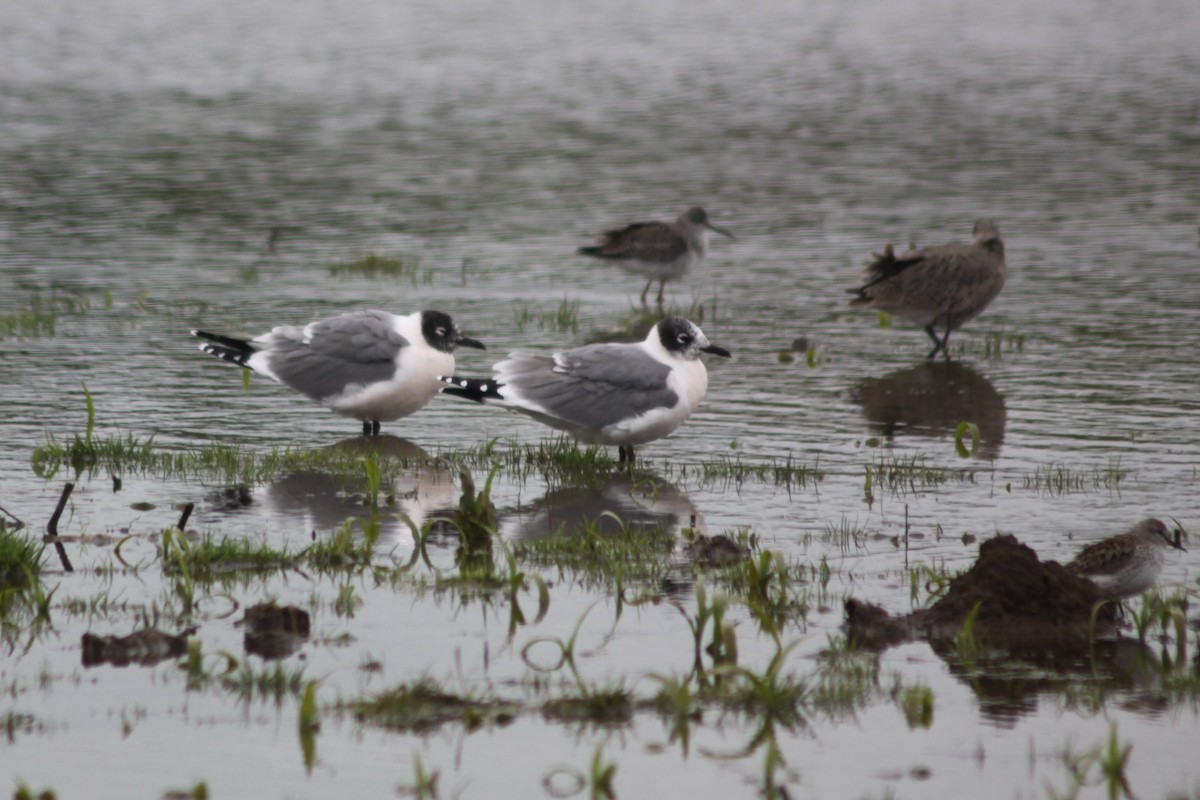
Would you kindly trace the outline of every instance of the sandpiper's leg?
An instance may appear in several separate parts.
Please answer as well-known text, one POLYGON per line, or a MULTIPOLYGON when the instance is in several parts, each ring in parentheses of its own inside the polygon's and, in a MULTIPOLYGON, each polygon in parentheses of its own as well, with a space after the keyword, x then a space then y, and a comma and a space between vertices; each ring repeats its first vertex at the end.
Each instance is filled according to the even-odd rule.
POLYGON ((371 433, 370 435, 374 437, 378 436, 381 428, 380 420, 371 420, 371 433))
MULTIPOLYGON (((932 359, 939 351, 944 349, 945 344, 945 340, 938 337, 932 324, 925 327, 924 330, 933 341, 935 345, 933 349, 926 356, 927 359, 932 359)), ((948 331, 947 336, 948 339, 948 331)))
POLYGON ((660 279, 660 284, 657 296, 657 305, 659 310, 661 311, 663 307, 664 297, 665 279, 660 279))
POLYGON ((948 346, 949 338, 951 331, 948 325, 947 328, 942 338, 942 350, 943 356, 946 360, 950 360, 950 352, 948 346))
POLYGON ((640 299, 641 304, 644 306, 646 305, 646 296, 649 289, 653 282, 653 279, 649 279, 641 294, 640 299))
POLYGON ((371 435, 371 421, 367 420, 363 420, 362 425, 362 435, 365 437, 371 435))

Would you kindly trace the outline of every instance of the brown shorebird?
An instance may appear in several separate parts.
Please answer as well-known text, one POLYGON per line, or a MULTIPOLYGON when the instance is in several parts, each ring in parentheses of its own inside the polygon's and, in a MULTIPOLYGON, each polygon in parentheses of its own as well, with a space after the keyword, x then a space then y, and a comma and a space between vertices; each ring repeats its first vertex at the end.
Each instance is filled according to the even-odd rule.
POLYGON ((694 265, 700 262, 707 254, 710 231, 734 239, 733 234, 712 225, 705 210, 699 207, 693 207, 673 221, 658 221, 634 223, 624 228, 611 230, 602 234, 595 246, 578 248, 577 253, 615 262, 627 271, 649 278, 640 298, 644 306, 650 285, 657 279, 660 284, 656 302, 661 308, 665 281, 679 279, 694 265))
POLYGON ((206 340, 200 350, 283 383, 341 415, 361 419, 363 435, 378 435, 381 422, 408 416, 425 406, 443 388, 438 376, 454 371, 454 349, 461 345, 485 350, 483 344, 461 334, 449 315, 439 311, 422 311, 400 317, 380 310, 345 313, 301 326, 278 326, 266 334, 247 340, 194 330, 190 334, 206 340))
POLYGON ((1090 580, 1109 593, 1122 597, 1139 594, 1153 586, 1162 568, 1168 549, 1185 550, 1181 542, 1182 530, 1178 528, 1172 533, 1160 519, 1148 518, 1134 525, 1128 532, 1085 546, 1075 558, 1066 565, 1067 569, 1090 580))
POLYGON ((863 268, 864 286, 846 291, 857 296, 849 302, 852 307, 866 306, 880 309, 922 326, 935 345, 926 358, 931 358, 941 351, 949 358, 947 346, 950 333, 983 311, 997 296, 1005 284, 1006 270, 1004 247, 998 227, 991 220, 983 219, 976 222, 972 242, 965 244, 957 243, 918 248, 897 256, 891 243, 863 268), (946 331, 940 338, 936 332, 939 327, 946 331))
POLYGON ((643 342, 591 344, 560 352, 515 351, 493 367, 494 378, 485 380, 446 376, 444 393, 512 409, 556 429, 565 431, 581 442, 619 446, 619 463, 634 460, 634 447, 666 436, 682 425, 706 395, 707 371, 699 356, 704 353, 730 358, 730 352, 711 343, 697 325, 681 317, 667 317, 657 323, 643 342))

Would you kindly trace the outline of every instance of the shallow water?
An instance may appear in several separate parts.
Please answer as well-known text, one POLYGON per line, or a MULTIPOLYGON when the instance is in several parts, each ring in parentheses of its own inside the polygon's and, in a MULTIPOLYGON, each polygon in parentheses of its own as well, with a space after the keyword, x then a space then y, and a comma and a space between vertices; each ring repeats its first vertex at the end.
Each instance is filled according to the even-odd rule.
MULTIPOLYGON (((69 474, 43 481, 30 467, 34 447, 84 431, 84 384, 95 401, 97 434, 129 434, 168 450, 226 441, 255 449, 332 447, 358 428, 259 378, 243 393, 237 372, 197 353, 188 328, 254 333, 350 308, 445 309, 490 351, 460 353, 459 371, 482 374, 499 351, 577 343, 616 326, 641 291, 640 279, 572 255, 601 229, 702 204, 738 241, 715 240, 708 260, 668 292, 676 306, 702 305, 704 331, 736 357, 710 366, 709 399, 682 430, 641 452, 666 487, 633 503, 620 481, 592 493, 499 475, 494 495, 506 538, 537 537, 549 516, 594 515, 598 498, 624 518, 638 513, 680 528, 696 518, 711 534, 746 527, 788 558, 833 567, 827 602, 809 616, 806 640, 793 657, 802 672, 840 622, 840 599, 853 596, 908 610, 907 563, 967 567, 977 550, 961 537, 1010 531, 1050 558, 1153 514, 1198 529, 1200 252, 1200 101, 1195 92, 1200 6, 1179 0, 1134 7, 1091 2, 1039 3, 662 3, 646 7, 360 3, 351 12, 322 3, 145 4, 3 4, 0 139, 0 314, 57 302, 54 334, 0 340, 0 508, 40 530, 69 474), (1008 247, 1009 284, 991 309, 952 338, 955 363, 924 365, 925 335, 844 305, 860 264, 882 245, 964 240, 977 217, 997 219, 1008 247), (751 465, 790 458, 824 475, 802 486, 698 478, 697 465, 722 455, 751 465), (420 259, 416 281, 330 276, 329 266, 374 252, 420 259), (865 465, 916 460, 951 477, 864 496, 865 465), (577 332, 518 325, 518 311, 553 312, 564 298, 580 301, 577 332), (952 431, 964 419, 980 426, 981 454, 960 460, 952 431), (819 346, 815 366, 778 358, 800 336, 819 346), (819 535, 846 523, 867 533, 844 550, 819 535), (891 544, 908 520, 914 534, 907 553, 891 544)), ((0 660, 6 703, 45 726, 1 743, 0 777, 79 795, 103 780, 113 795, 149 795, 204 779, 218 792, 282 796, 376 795, 410 779, 412 749, 462 796, 536 795, 553 764, 585 765, 602 742, 622 795, 755 792, 761 758, 724 759, 754 734, 746 720, 709 720, 684 760, 653 716, 617 732, 564 728, 530 715, 505 728, 404 737, 326 719, 315 773, 306 778, 294 739, 293 710, 187 693, 174 667, 80 669, 79 633, 128 633, 138 620, 116 612, 96 620, 60 618, 57 635, 0 660)), ((1059 750, 1101 744, 1113 719, 1133 749, 1129 778, 1139 796, 1200 793, 1200 774, 1187 756, 1200 724, 1194 704, 1159 709, 1114 702, 1097 714, 1051 691, 999 716, 926 647, 912 644, 885 654, 882 668, 929 685, 938 700, 935 725, 913 732, 889 700, 781 737, 794 796, 1034 796, 1067 785, 1059 750)), ((622 679, 649 695, 643 673, 687 670, 691 636, 670 606, 628 608, 612 634, 613 598, 584 586, 556 585, 549 615, 506 645, 507 613, 362 583, 354 617, 319 611, 304 663, 326 701, 430 674, 480 688, 528 681, 520 644, 539 635, 567 636, 586 608, 587 677, 622 679), (381 674, 356 669, 367 654, 384 664, 381 674)), ((178 517, 171 504, 196 502, 192 528, 300 545, 329 532, 356 509, 352 491, 311 473, 286 476, 231 499, 222 480, 125 475, 121 492, 101 473, 79 480, 65 533, 157 533, 178 517)), ((548 433, 533 422, 441 398, 384 431, 431 455, 488 441, 542 442, 548 433)), ((91 596, 109 587, 132 601, 149 591, 136 577, 85 569, 111 563, 112 547, 69 544, 79 573, 61 578, 60 598, 91 596)), ((459 476, 427 470, 399 478, 398 503, 418 524, 458 503, 459 476)), ((292 575, 243 589, 240 603, 271 596, 299 604, 338 587, 292 575)), ((1197 547, 1168 562, 1161 583, 1196 590, 1197 547)), ((240 649, 240 632, 210 616, 200 630, 207 651, 240 649)), ((743 618, 742 663, 765 663, 771 648, 743 618)), ((395 522, 386 533, 402 555, 414 546, 408 527, 395 522)), ((137 539, 123 556, 154 558, 151 541, 137 539)), ((441 542, 434 557, 447 564, 454 542, 441 542)), ((677 596, 691 603, 690 574, 677 596)))

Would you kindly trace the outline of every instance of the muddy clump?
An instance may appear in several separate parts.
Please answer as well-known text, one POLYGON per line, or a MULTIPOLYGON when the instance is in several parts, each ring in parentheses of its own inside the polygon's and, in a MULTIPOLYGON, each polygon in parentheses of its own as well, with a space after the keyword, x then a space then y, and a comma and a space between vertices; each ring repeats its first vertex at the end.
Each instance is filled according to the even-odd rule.
POLYGON ((295 606, 279 606, 274 603, 261 603, 246 609, 243 619, 234 624, 239 627, 245 627, 243 644, 247 652, 269 660, 284 658, 298 651, 310 634, 310 618, 307 612, 295 606))
POLYGON ((167 659, 180 657, 186 652, 187 644, 186 633, 182 635, 168 634, 153 628, 147 628, 126 636, 99 636, 89 633, 83 633, 81 642, 83 667, 89 667, 105 664, 121 667, 132 665, 151 666, 167 659))
POLYGON ((893 617, 878 607, 852 600, 846 602, 846 629, 851 638, 867 647, 883 647, 912 639, 923 639, 937 646, 952 643, 974 608, 980 606, 972 629, 977 642, 1008 649, 1060 647, 1087 643, 1096 634, 1114 630, 1118 606, 1092 582, 1073 574, 1055 561, 1041 562, 1034 551, 1010 535, 999 535, 982 543, 978 559, 969 571, 953 579, 944 595, 929 608, 893 617))

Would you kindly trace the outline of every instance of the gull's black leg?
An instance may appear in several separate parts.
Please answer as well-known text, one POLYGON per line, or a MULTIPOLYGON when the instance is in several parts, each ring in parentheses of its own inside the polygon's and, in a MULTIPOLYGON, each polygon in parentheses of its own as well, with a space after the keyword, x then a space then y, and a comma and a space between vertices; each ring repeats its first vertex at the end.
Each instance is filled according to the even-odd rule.
POLYGON ((362 425, 362 435, 365 437, 371 435, 371 422, 368 420, 363 420, 362 425))
POLYGON ((619 466, 624 466, 632 469, 635 459, 634 447, 631 445, 621 445, 618 447, 619 459, 619 466))
POLYGON ((377 437, 380 431, 381 425, 379 420, 371 420, 371 437, 377 437))

